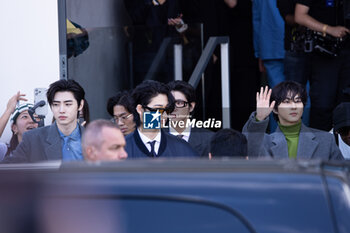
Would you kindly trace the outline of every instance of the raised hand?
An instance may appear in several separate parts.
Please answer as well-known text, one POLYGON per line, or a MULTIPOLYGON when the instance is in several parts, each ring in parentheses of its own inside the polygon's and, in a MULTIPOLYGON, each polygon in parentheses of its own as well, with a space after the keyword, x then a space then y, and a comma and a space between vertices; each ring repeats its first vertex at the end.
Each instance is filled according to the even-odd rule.
POLYGON ((23 101, 27 101, 27 99, 23 97, 27 94, 21 94, 19 90, 16 94, 10 98, 7 104, 7 106, 6 110, 10 112, 11 113, 13 113, 15 110, 17 102, 21 100, 23 101))
POLYGON ((275 105, 275 101, 272 101, 270 105, 270 100, 272 89, 269 89, 267 85, 265 88, 265 90, 262 86, 260 92, 257 92, 256 99, 257 104, 256 115, 257 120, 261 121, 265 119, 269 116, 273 109, 275 105))
POLYGON ((182 24, 183 26, 182 14, 181 14, 176 18, 168 18, 168 25, 173 26, 180 26, 180 28, 182 24))

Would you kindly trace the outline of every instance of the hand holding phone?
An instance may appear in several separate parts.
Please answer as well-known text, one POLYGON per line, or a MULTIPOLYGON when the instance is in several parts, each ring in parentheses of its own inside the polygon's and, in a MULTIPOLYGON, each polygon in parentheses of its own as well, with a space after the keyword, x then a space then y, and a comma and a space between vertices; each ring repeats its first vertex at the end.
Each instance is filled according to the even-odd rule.
POLYGON ((47 115, 48 111, 48 103, 46 95, 47 89, 45 88, 35 88, 34 91, 34 105, 39 102, 43 100, 44 102, 45 100, 45 105, 41 107, 36 108, 35 110, 35 114, 40 115, 47 115))

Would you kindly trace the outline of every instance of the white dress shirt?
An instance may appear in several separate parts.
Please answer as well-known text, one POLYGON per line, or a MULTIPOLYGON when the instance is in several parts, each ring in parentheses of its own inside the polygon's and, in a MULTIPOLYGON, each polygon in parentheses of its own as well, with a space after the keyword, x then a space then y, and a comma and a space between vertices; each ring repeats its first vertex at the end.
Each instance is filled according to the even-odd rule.
POLYGON ((146 136, 138 129, 137 129, 141 139, 144 144, 147 148, 150 153, 151 151, 151 146, 149 142, 156 141, 155 144, 155 145, 154 149, 156 154, 158 155, 159 147, 160 147, 161 137, 161 132, 159 131, 157 135, 154 139, 150 139, 146 136))
MULTIPOLYGON (((184 139, 187 143, 189 140, 189 139, 191 132, 191 127, 187 127, 189 128, 184 128, 186 129, 180 134, 184 136, 181 138, 184 139)), ((175 136, 181 135, 179 134, 181 133, 178 133, 175 129, 170 126, 169 127, 169 133, 175 136)))

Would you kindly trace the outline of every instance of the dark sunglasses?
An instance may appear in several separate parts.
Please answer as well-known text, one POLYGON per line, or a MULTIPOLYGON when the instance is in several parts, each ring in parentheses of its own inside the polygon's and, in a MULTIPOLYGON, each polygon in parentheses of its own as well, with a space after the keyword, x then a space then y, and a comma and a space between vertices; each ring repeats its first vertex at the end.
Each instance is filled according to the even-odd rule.
POLYGON ((143 108, 148 110, 152 112, 157 112, 157 111, 161 114, 163 114, 165 112, 168 114, 171 112, 169 108, 151 108, 147 106, 143 106, 143 108))

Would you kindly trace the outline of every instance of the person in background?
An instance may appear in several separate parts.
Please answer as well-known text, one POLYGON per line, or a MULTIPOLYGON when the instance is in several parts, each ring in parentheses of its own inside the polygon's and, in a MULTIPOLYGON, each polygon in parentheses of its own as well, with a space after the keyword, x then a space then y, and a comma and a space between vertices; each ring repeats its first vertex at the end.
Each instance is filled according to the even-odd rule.
POLYGON ((118 92, 116 95, 109 98, 107 104, 107 112, 113 117, 114 121, 125 136, 131 133, 135 130, 136 126, 136 125, 135 121, 137 112, 133 106, 133 100, 129 92, 127 91, 121 91, 123 92, 118 92))
POLYGON ((328 132, 310 128, 301 123, 301 119, 304 107, 307 100, 307 94, 305 88, 300 84, 293 81, 285 81, 270 89, 261 87, 261 91, 256 94, 257 104, 256 112, 253 112, 244 127, 243 132, 247 138, 248 142, 248 154, 249 158, 256 157, 270 157, 276 159, 282 159, 286 158, 293 159, 309 159, 336 160, 342 160, 344 159, 338 147, 335 142, 333 135, 328 132), (275 132, 271 134, 265 134, 268 123, 268 118, 272 111, 274 116, 278 122, 278 126, 275 132))
POLYGON ((255 55, 259 60, 260 71, 266 70, 269 86, 272 88, 284 80, 284 67, 283 60, 285 55, 284 46, 284 22, 278 10, 276 0, 253 0, 253 34, 255 55))
POLYGON ((1 136, 6 125, 12 113, 11 122, 12 122, 11 126, 11 130, 13 134, 8 145, 4 143, 0 143, 0 162, 6 156, 7 156, 15 150, 18 145, 22 140, 23 134, 27 131, 38 127, 38 124, 33 122, 32 118, 29 115, 28 111, 29 107, 33 107, 33 104, 22 104, 17 107, 16 108, 16 104, 20 101, 28 101, 22 96, 26 95, 19 92, 9 99, 6 110, 1 117, 0 122, 0 136, 1 136))
POLYGON ((194 89, 191 85, 186 82, 182 81, 173 81, 167 84, 175 100, 175 107, 173 112, 169 114, 169 133, 180 138, 181 138, 190 144, 194 150, 198 152, 203 158, 208 156, 210 140, 214 133, 207 129, 188 126, 187 125, 191 119, 191 116, 195 108, 196 104, 196 94, 194 89))
MULTIPOLYGON (((272 88, 281 82, 285 80, 284 71, 284 59, 285 55, 284 44, 284 22, 278 10, 276 0, 253 0, 253 35, 255 55, 259 60, 259 66, 260 72, 266 72, 268 85, 272 88)), ((273 132, 277 126, 277 123, 271 115, 269 131, 273 132)))
POLYGON ((222 129, 215 133, 211 140, 210 145, 209 159, 221 158, 226 157, 231 158, 248 159, 247 152, 247 140, 245 136, 240 132, 233 129, 222 129))
MULTIPOLYGON (((231 106, 236 106, 230 108, 231 116, 231 128, 240 131, 244 125, 247 119, 255 108, 255 94, 261 85, 261 79, 258 66, 258 59, 254 56, 253 33, 252 1, 248 0, 222 0, 216 2, 219 6, 219 23, 218 25, 220 36, 228 36, 230 41, 229 46, 230 60, 229 58, 230 72, 230 102, 231 106)), ((210 88, 214 90, 214 93, 205 100, 213 102, 213 98, 218 100, 209 111, 218 113, 214 114, 208 114, 207 118, 212 116, 217 119, 221 118, 220 114, 221 110, 221 98, 219 98, 221 90, 220 81, 219 83, 216 78, 214 85, 219 85, 216 89, 209 85, 210 88)))
POLYGON ((25 94, 21 94, 19 90, 16 94, 9 99, 7 105, 5 112, 1 115, 0 120, 0 138, 10 118, 11 114, 15 111, 17 103, 20 101, 28 101, 26 100, 28 99, 24 98, 25 94))
POLYGON ((79 123, 81 126, 86 127, 90 122, 90 116, 89 105, 86 99, 84 99, 84 105, 82 110, 80 111, 79 112, 79 123))
POLYGON ((92 122, 87 126, 82 136, 82 149, 85 160, 90 161, 114 161, 126 159, 128 155, 124 149, 126 144, 124 137, 117 125, 107 120, 100 119, 92 122))
MULTIPOLYGON (((128 27, 127 31, 127 35, 130 36, 133 43, 133 69, 134 84, 137 85, 143 81, 148 72, 160 46, 166 37, 179 37, 178 27, 182 28, 185 24, 183 22, 178 0, 124 0, 124 4, 134 27, 128 27)), ((173 79, 173 69, 172 56, 165 56, 158 70, 153 75, 156 80, 167 82, 173 79)))
POLYGON ((11 125, 11 130, 13 134, 10 140, 9 146, 7 151, 6 156, 9 156, 17 147, 22 140, 23 136, 24 133, 30 130, 34 129, 38 127, 38 123, 35 123, 31 117, 28 112, 29 108, 34 106, 31 104, 21 104, 20 106, 16 108, 11 119, 12 124, 11 125))
POLYGON ((317 51, 316 46, 310 57, 311 68, 310 85, 310 97, 311 101, 310 118, 310 127, 316 128, 322 130, 329 131, 332 127, 332 112, 337 105, 344 101, 345 95, 344 88, 350 85, 350 45, 349 41, 350 25, 350 19, 346 19, 344 6, 346 1, 334 0, 326 0, 322 1, 310 0, 296 0, 296 4, 294 18, 296 23, 306 27, 310 30, 315 32, 320 36, 318 40, 313 38, 312 43, 321 47, 325 44, 331 44, 330 48, 326 48, 326 51, 330 51, 332 47, 336 46, 339 50, 338 56, 329 55, 329 53, 322 53, 321 50, 317 51), (343 41, 344 43, 336 45, 338 41, 343 41), (322 45, 318 44, 320 40, 322 45))
MULTIPOLYGON (((295 10, 296 0, 277 0, 277 4, 279 11, 285 22, 285 29, 284 44, 285 52, 284 65, 284 69, 285 79, 297 82, 307 87, 307 91, 309 92, 309 80, 311 76, 311 57, 309 52, 304 52, 307 50, 304 33, 306 28, 296 23, 294 15, 295 10)), ((307 105, 304 108, 304 112, 302 120, 305 125, 309 126, 310 103, 310 98, 308 97, 307 105)))
POLYGON ((344 158, 348 160, 350 159, 350 102, 343 102, 336 107, 333 112, 333 126, 334 124, 333 132, 335 136, 335 139, 344 158))

